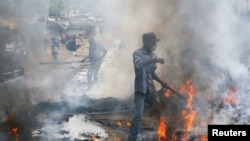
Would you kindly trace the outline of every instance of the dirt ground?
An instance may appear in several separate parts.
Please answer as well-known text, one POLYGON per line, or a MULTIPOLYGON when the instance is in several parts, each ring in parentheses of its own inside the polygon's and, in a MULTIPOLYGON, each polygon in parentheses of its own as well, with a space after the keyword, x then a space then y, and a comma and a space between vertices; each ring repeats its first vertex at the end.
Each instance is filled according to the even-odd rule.
MULTIPOLYGON (((131 122, 132 114, 131 109, 127 109, 129 110, 129 112, 123 111, 119 111, 116 113, 108 113, 98 112, 94 114, 92 113, 86 113, 89 120, 91 120, 99 123, 106 131, 109 136, 110 137, 104 141, 124 141, 126 140, 131 122)), ((52 69, 56 66, 51 65, 43 66, 39 66, 43 69, 40 69, 44 71, 48 70, 48 68, 52 68, 50 71, 55 71, 55 73, 51 72, 49 73, 50 75, 45 77, 51 77, 55 78, 59 73, 59 75, 66 74, 65 70, 71 71, 71 72, 76 73, 76 71, 80 68, 86 68, 88 64, 86 61, 85 65, 78 63, 75 64, 75 69, 71 69, 71 68, 70 64, 64 65, 56 65, 57 69, 52 69)), ((87 56, 88 52, 88 40, 86 39, 81 39, 77 38, 76 43, 81 45, 81 46, 77 51, 75 60, 80 60, 87 56)), ((142 126, 145 131, 154 132, 156 129, 158 125, 157 121, 153 118, 147 117, 145 117, 142 122, 142 126)), ((68 50, 66 50, 65 44, 61 44, 59 52, 58 59, 60 61, 66 61, 70 60, 70 54, 68 50)), ((42 58, 40 58, 40 62, 48 62, 52 61, 52 59, 50 49, 50 45, 49 43, 46 49, 46 52, 42 58)), ((50 100, 53 100, 53 97, 50 97, 50 100)))
MULTIPOLYGON (((88 119, 99 123, 106 131, 109 136, 109 138, 105 141, 113 141, 126 140, 129 128, 129 124, 131 119, 131 113, 124 114, 120 113, 114 114, 106 114, 101 112, 96 114, 92 114, 84 113, 88 115, 88 119)), ((88 64, 88 62, 82 64, 80 63, 76 63, 74 64, 75 68, 71 70, 71 64, 61 65, 40 65, 40 73, 47 73, 48 75, 41 77, 47 78, 51 78, 55 79, 55 77, 61 77, 61 75, 72 75, 78 71, 79 71, 79 69, 87 68, 88 64)), ((77 38, 76 43, 81 45, 81 46, 76 52, 75 62, 76 61, 78 61, 88 56, 88 40, 86 39, 81 39, 77 38)), ((70 53, 66 48, 65 44, 61 44, 60 47, 58 54, 58 61, 63 61, 67 62, 68 61, 72 61, 70 57, 70 53)), ((49 42, 46 48, 46 51, 43 56, 38 60, 41 62, 52 62, 51 50, 50 49, 50 44, 49 42)), ((56 96, 52 96, 50 97, 43 100, 45 101, 53 101, 58 98, 56 96)), ((64 85, 60 84, 58 84, 62 86, 64 85)))
MULTIPOLYGON (((50 47, 50 43, 48 43, 45 50, 40 58, 37 58, 38 61, 34 70, 34 72, 30 72, 26 74, 26 77, 34 79, 32 85, 34 91, 31 96, 31 100, 40 100, 37 102, 46 102, 47 109, 43 108, 43 106, 39 107, 43 110, 39 111, 42 113, 46 110, 49 110, 50 112, 54 112, 49 105, 49 102, 54 102, 61 98, 62 98, 62 91, 67 85, 75 74, 82 69, 87 69, 88 65, 88 62, 80 63, 75 63, 73 69, 71 68, 71 64, 61 65, 40 65, 39 62, 52 62, 52 59, 50 47)), ((87 116, 87 119, 95 122, 99 123, 101 127, 105 129, 109 137, 104 141, 126 141, 130 126, 131 126, 131 121, 133 114, 133 98, 129 97, 131 98, 123 100, 118 100, 114 98, 99 99, 92 101, 91 106, 86 108, 78 107, 74 109, 78 114, 82 113, 87 116), (118 109, 115 112, 114 109, 118 109), (75 109, 80 109, 78 111, 75 109)), ((181 114, 183 103, 176 97, 172 97, 168 98, 164 97, 161 97, 162 106, 164 111, 162 115, 166 118, 167 129, 167 135, 171 135, 175 134, 177 128, 181 129, 183 120, 181 114)), ((147 110, 141 122, 142 130, 143 131, 140 135, 139 133, 140 141, 153 141, 157 140, 157 132, 159 124, 155 117, 150 117, 147 110)), ((87 56, 88 52, 88 39, 79 39, 79 38, 75 41, 82 46, 77 50, 75 59, 71 60, 70 52, 66 48, 64 44, 61 44, 59 51, 58 62, 77 61, 81 60, 87 56)), ((78 98, 76 97, 65 97, 66 99, 69 98, 78 98)), ((163 92, 158 94, 162 96, 163 92)), ((58 107, 53 107, 54 109, 58 109, 58 107)), ((65 108, 59 106, 61 109, 65 108)), ((87 84, 83 83, 82 86, 87 84)), ((58 105, 63 105, 62 103, 58 105)))
MULTIPOLYGON (((132 109, 127 109, 127 111, 119 111, 113 112, 112 110, 109 112, 101 112, 103 111, 92 113, 93 112, 87 113, 83 113, 86 114, 88 119, 95 122, 99 123, 106 131, 110 138, 104 140, 106 141, 125 141, 127 138, 128 132, 131 125, 132 113, 133 115, 132 109)), ((44 77, 48 79, 48 78, 59 79, 63 75, 72 75, 81 69, 88 67, 88 61, 84 64, 76 63, 75 65, 75 69, 71 69, 71 64, 63 65, 41 65, 39 70, 45 73, 49 70, 48 75, 44 77)), ((147 139, 147 133, 154 134, 155 135, 149 135, 156 137, 156 133, 158 126, 157 120, 153 117, 145 116, 141 124, 144 132, 141 136, 144 136, 145 140, 147 139)), ((75 60, 80 60, 88 55, 88 39, 77 39, 76 42, 82 46, 77 51, 75 60)), ((58 57, 58 61, 70 61, 70 53, 66 48, 64 44, 61 44, 58 57)), ((49 43, 46 49, 46 52, 42 58, 40 58, 40 62, 51 62, 52 60, 50 48, 50 44, 49 43)), ((50 101, 55 101, 58 97, 55 95, 44 99, 45 101, 49 100, 50 101)), ((56 92, 60 86, 66 85, 67 80, 64 85, 60 83, 55 86, 54 85, 56 92)), ((130 103, 134 101, 131 99, 127 99, 131 101, 130 103)), ((53 94, 53 90, 49 92, 53 94)), ((103 106, 109 104, 111 103, 107 103, 103 106)), ((43 79, 44 81, 47 79, 43 79)), ((95 107, 93 107, 95 111, 95 107)))

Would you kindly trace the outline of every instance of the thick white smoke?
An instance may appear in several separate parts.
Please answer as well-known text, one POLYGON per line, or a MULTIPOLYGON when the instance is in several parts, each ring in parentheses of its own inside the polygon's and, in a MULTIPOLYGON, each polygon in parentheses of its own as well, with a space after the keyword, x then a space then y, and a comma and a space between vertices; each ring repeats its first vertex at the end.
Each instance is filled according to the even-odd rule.
MULTIPOLYGON (((247 43, 245 43, 249 41, 244 41, 244 30, 240 29, 244 29, 248 30, 247 26, 241 27, 242 23, 247 22, 237 13, 236 4, 238 4, 234 1, 213 1, 205 2, 207 1, 200 2, 195 0, 190 2, 188 2, 191 7, 199 10, 192 10, 187 8, 188 4, 184 2, 181 6, 188 9, 184 12, 186 16, 191 16, 191 19, 185 22, 186 26, 193 32, 193 36, 190 40, 192 41, 192 49, 197 52, 197 56, 188 57, 187 59, 191 62, 193 61, 189 59, 199 59, 198 63, 200 67, 194 66, 195 71, 199 72, 194 75, 195 86, 199 88, 199 83, 204 83, 204 77, 199 77, 205 75, 205 80, 210 80, 204 85, 207 85, 207 88, 211 87, 221 92, 214 92, 214 95, 216 98, 223 99, 227 96, 228 89, 228 85, 233 85, 238 88, 237 95, 238 101, 238 105, 234 108, 228 108, 226 111, 228 114, 223 113, 217 113, 217 115, 222 116, 229 121, 222 123, 231 123, 230 119, 233 117, 240 118, 235 115, 236 109, 241 112, 245 109, 237 109, 237 106, 248 104, 241 100, 247 98, 247 93, 248 89, 247 85, 249 82, 249 71, 246 60, 244 60, 244 52, 247 51, 247 43), (210 63, 210 68, 205 64, 206 62, 210 63), (208 60, 205 62, 201 61, 206 58, 208 60), (207 69, 196 70, 200 68, 205 68, 207 69), (196 42, 201 43, 196 46, 196 42), (229 76, 231 79, 227 79, 229 76)), ((199 92, 203 95, 203 90, 199 92)), ((214 121, 212 122, 217 122, 222 120, 214 121)), ((182 69, 185 71, 185 68, 182 69)), ((208 107, 204 107, 204 109, 208 107)))
POLYGON ((111 1, 105 0, 102 4, 108 12, 105 13, 107 17, 113 17, 118 18, 118 26, 114 29, 115 37, 124 39, 128 45, 127 58, 123 60, 120 64, 128 64, 126 73, 118 71, 117 66, 113 65, 106 66, 109 71, 103 73, 106 77, 105 89, 100 89, 101 93, 113 95, 117 97, 126 95, 130 97, 133 93, 133 86, 130 94, 122 89, 121 85, 125 85, 127 89, 133 82, 134 74, 131 61, 132 55, 132 51, 141 47, 141 35, 146 32, 153 31, 158 35, 161 40, 158 44, 157 52, 158 56, 164 58, 166 62, 164 65, 159 65, 158 71, 160 76, 166 81, 177 86, 184 83, 187 79, 192 81, 197 90, 196 98, 199 104, 196 108, 198 112, 211 111, 207 113, 206 118, 214 117, 212 123, 218 122, 217 117, 221 116, 226 119, 225 123, 230 123, 233 117, 244 120, 239 122, 247 122, 245 118, 240 117, 240 114, 236 116, 234 112, 238 111, 243 112, 247 109, 241 109, 240 106, 249 107, 247 103, 248 95, 249 71, 248 67, 249 63, 246 55, 249 50, 248 48, 249 42, 247 38, 249 29, 246 17, 242 14, 244 2, 237 2, 233 0, 225 0, 219 1, 213 0, 201 1, 197 0, 185 1, 174 1, 170 0, 166 1, 162 0, 154 1, 146 0, 142 1, 111 1), (238 87, 237 98, 238 102, 235 108, 226 108, 221 112, 215 114, 215 111, 219 109, 219 106, 228 93, 229 87, 238 87), (215 107, 205 98, 208 91, 216 102, 215 107), (224 114, 225 110, 228 114, 224 114))
MULTIPOLYGON (((94 92, 100 97, 105 97, 110 96, 124 98, 129 97, 133 95, 133 90, 134 76, 132 60, 132 52, 141 47, 141 37, 144 32, 155 32, 160 39, 157 45, 156 54, 160 57, 165 59, 165 64, 158 66, 157 72, 163 80, 176 86, 183 85, 187 79, 192 81, 197 90, 194 108, 198 113, 196 114, 206 120, 210 118, 210 123, 223 123, 227 124, 231 122, 233 118, 236 118, 238 123, 248 123, 250 113, 248 101, 249 99, 248 93, 250 56, 248 58, 250 40, 248 39, 250 30, 249 19, 245 16, 246 6, 247 3, 242 0, 240 2, 233 0, 190 0, 186 1, 180 0, 136 0, 112 0, 92 1, 77 1, 76 5, 87 7, 91 10, 97 8, 107 25, 107 32, 113 35, 114 40, 120 39, 125 42, 125 49, 120 52, 116 52, 111 62, 101 68, 100 75, 102 82, 100 86, 95 88, 94 92), (228 105, 221 109, 220 104, 227 95, 229 87, 233 85, 238 88, 237 94, 238 102, 235 106, 228 105), (212 100, 205 99, 207 94, 212 94, 212 100)), ((19 7, 19 11, 5 10, 5 6, 8 6, 9 2, 4 3, 3 0, 0 7, 1 15, 17 15, 21 13, 25 15, 32 13, 33 10, 39 8, 38 4, 27 0, 22 2, 17 2, 18 5, 11 5, 12 9, 19 7)), ((23 28, 23 32, 30 35, 36 32, 23 28)), ((44 10, 47 3, 42 3, 44 10)), ((46 27, 40 27, 42 31, 46 27)), ((38 79, 36 83, 40 83, 38 79)), ((40 101, 39 96, 37 101, 40 101)))

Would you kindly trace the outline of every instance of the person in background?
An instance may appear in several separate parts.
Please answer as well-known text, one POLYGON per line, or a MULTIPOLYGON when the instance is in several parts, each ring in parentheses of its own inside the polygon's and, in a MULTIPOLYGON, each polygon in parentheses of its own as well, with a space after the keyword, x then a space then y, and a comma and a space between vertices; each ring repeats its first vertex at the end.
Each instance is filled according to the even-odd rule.
POLYGON ((155 71, 157 67, 157 63, 163 64, 164 60, 160 58, 159 58, 155 55, 154 51, 156 48, 156 41, 159 41, 156 37, 155 33, 151 32, 143 34, 142 38, 143 42, 143 46, 139 49, 133 52, 133 60, 135 76, 134 89, 135 87, 134 94, 134 114, 131 125, 127 141, 136 141, 138 135, 140 131, 140 122, 143 116, 143 112, 145 103, 146 101, 150 106, 152 111, 153 109, 155 114, 155 115, 158 119, 159 118, 161 113, 159 97, 156 93, 156 90, 154 84, 154 80, 158 81, 162 86, 163 87, 167 88, 168 84, 164 82, 159 78, 155 72, 155 71))
POLYGON ((78 33, 80 34, 78 35, 80 40, 82 40, 84 37, 84 30, 82 30, 78 33))
MULTIPOLYGON (((70 52, 71 56, 71 61, 74 61, 76 53, 76 51, 80 46, 81 45, 77 45, 76 42, 76 35, 73 35, 72 39, 71 39, 67 42, 66 47, 70 52)), ((71 63, 71 68, 74 68, 74 63, 71 63)))
POLYGON ((94 38, 90 38, 89 41, 89 51, 88 58, 90 62, 90 64, 88 68, 87 77, 88 85, 88 89, 91 89, 94 84, 94 83, 98 82, 98 73, 104 58, 107 52, 107 50, 100 44, 96 42, 94 38))
POLYGON ((51 40, 52 40, 51 48, 51 52, 53 60, 53 61, 57 61, 58 57, 57 59, 58 55, 59 45, 59 41, 56 36, 53 36, 51 40))
POLYGON ((65 44, 67 40, 67 36, 65 32, 62 32, 61 37, 61 43, 64 44, 65 44))

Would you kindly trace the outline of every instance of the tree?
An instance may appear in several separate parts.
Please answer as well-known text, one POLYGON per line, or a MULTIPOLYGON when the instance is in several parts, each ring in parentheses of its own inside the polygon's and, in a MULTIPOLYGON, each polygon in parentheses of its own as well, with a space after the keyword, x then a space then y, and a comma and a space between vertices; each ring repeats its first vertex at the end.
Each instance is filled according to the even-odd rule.
POLYGON ((65 5, 65 0, 50 0, 50 4, 49 13, 50 16, 56 16, 57 20, 63 13, 64 15, 65 5))

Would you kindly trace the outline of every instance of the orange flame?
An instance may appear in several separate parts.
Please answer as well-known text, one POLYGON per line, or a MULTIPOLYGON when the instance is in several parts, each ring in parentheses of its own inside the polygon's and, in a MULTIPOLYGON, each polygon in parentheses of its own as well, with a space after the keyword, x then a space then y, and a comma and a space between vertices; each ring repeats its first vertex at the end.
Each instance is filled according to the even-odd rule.
MULTIPOLYGON (((184 121, 183 125, 185 130, 189 132, 190 131, 191 131, 194 121, 195 115, 196 117, 196 112, 193 110, 192 103, 195 92, 195 89, 191 82, 191 80, 187 81, 186 80, 186 84, 182 86, 180 91, 182 92, 180 93, 184 93, 188 94, 187 105, 186 104, 186 109, 182 111, 182 115, 184 119, 184 121)), ((188 134, 184 135, 184 137, 187 141, 188 136, 186 135, 188 134)))
POLYGON ((167 97, 170 97, 171 95, 170 91, 168 90, 166 90, 164 94, 166 98, 167 97))
POLYGON ((166 133, 167 127, 165 123, 165 118, 163 117, 160 118, 159 128, 157 132, 158 137, 158 141, 166 141, 167 138, 166 133))
POLYGON ((210 94, 206 94, 206 98, 209 102, 212 98, 212 95, 210 94))
POLYGON ((95 141, 97 139, 96 136, 97 135, 94 135, 90 137, 93 139, 91 140, 95 141))
POLYGON ((231 87, 231 89, 230 87, 226 98, 225 99, 226 102, 232 104, 236 104, 237 100, 237 93, 238 89, 234 87, 231 87))
POLYGON ((186 131, 191 131, 194 120, 194 118, 196 114, 196 112, 194 111, 187 111, 183 110, 182 113, 184 120, 184 129, 188 130, 186 131))
POLYGON ((199 136, 201 140, 202 141, 208 141, 208 137, 205 135, 199 135, 199 136))
POLYGON ((123 141, 119 138, 115 138, 114 141, 123 141))
POLYGON ((6 116, 4 120, 7 122, 13 120, 14 116, 12 115, 8 115, 10 116, 6 116))
POLYGON ((17 135, 18 128, 12 128, 11 130, 14 135, 17 135))
POLYGON ((11 135, 15 137, 15 141, 18 141, 18 128, 14 127, 16 128, 11 128, 9 132, 10 132, 11 135))
POLYGON ((131 127, 131 123, 129 122, 128 122, 125 124, 129 127, 131 127))
POLYGON ((118 126, 122 126, 122 122, 118 120, 117 123, 118 126))

